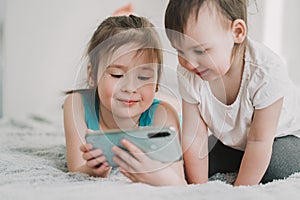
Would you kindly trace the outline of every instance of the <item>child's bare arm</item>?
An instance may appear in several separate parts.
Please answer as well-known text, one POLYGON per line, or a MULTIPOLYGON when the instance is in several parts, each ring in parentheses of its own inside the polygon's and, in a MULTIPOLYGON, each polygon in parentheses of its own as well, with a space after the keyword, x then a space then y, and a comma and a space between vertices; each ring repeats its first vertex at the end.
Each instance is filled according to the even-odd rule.
MULTIPOLYGON (((180 142, 182 138, 180 136, 180 130, 179 113, 175 110, 174 106, 172 106, 169 104, 165 102, 161 102, 158 107, 155 115, 155 119, 153 125, 156 126, 170 126, 174 127, 177 131, 180 142)), ((182 184, 183 182, 186 184, 184 176, 183 162, 181 161, 179 161, 174 163, 170 166, 180 179, 182 184)))
POLYGON ((68 168, 69 172, 80 172, 88 174, 94 176, 101 176, 103 177, 107 176, 106 170, 107 166, 95 167, 93 166, 96 165, 101 161, 99 157, 102 154, 100 150, 96 150, 92 151, 90 150, 88 144, 86 147, 85 140, 85 135, 87 128, 84 121, 84 113, 80 95, 75 93, 68 96, 64 104, 64 123, 66 143, 66 148, 68 168), (92 156, 91 155, 98 159, 93 159, 88 156, 92 156))
POLYGON ((182 141, 184 158, 184 164, 187 178, 189 183, 197 184, 200 183, 204 183, 208 181, 208 133, 206 124, 203 121, 201 116, 199 112, 198 105, 194 104, 189 104, 183 100, 182 107, 183 105, 183 134, 182 132, 183 137, 182 141))
POLYGON ((238 175, 237 179, 234 184, 235 186, 244 185, 251 185, 258 184, 266 171, 269 164, 272 152, 272 147, 276 131, 281 109, 282 108, 283 98, 274 103, 270 106, 264 109, 254 111, 253 121, 251 127, 247 140, 247 144, 238 175))

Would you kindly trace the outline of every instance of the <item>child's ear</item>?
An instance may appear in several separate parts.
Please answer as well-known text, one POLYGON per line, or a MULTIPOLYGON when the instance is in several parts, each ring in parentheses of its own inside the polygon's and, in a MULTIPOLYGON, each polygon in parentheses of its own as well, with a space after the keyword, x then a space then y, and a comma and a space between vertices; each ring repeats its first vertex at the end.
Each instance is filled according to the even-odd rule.
POLYGON ((88 83, 90 87, 95 87, 95 82, 94 77, 92 73, 92 65, 89 63, 87 67, 87 71, 88 75, 87 73, 88 81, 88 83))
POLYGON ((234 40, 235 43, 237 44, 241 44, 245 39, 247 35, 247 26, 244 20, 240 19, 237 19, 232 22, 232 28, 231 26, 232 33, 234 40))

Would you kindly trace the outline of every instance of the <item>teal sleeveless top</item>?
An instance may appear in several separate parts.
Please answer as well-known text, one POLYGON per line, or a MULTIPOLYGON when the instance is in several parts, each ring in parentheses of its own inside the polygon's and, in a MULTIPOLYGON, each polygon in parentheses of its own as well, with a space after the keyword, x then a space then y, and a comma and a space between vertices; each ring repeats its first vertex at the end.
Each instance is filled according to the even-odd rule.
MULTIPOLYGON (((85 121, 88 128, 88 129, 95 130, 100 130, 99 123, 99 112, 98 114, 99 106, 98 93, 94 90, 83 90, 78 92, 81 94, 84 108, 85 117, 85 121)), ((139 126, 152 126, 155 113, 157 107, 161 101, 156 99, 154 99, 151 105, 146 111, 141 114, 139 122, 139 126)))

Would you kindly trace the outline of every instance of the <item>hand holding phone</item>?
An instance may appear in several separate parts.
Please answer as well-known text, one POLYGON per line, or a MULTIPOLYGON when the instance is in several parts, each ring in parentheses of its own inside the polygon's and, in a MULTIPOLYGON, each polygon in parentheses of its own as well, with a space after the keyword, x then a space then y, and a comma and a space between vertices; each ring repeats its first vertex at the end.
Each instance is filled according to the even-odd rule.
POLYGON ((93 149, 91 144, 83 144, 80 146, 80 150, 83 154, 82 155, 83 158, 86 162, 86 167, 91 168, 88 170, 93 171, 93 176, 107 177, 109 173, 110 169, 110 168, 106 162, 106 159, 102 153, 100 149, 93 149))
POLYGON ((127 151, 121 143, 121 139, 126 139, 134 144, 144 152, 149 158, 163 162, 174 162, 180 160, 182 157, 182 153, 181 148, 176 130, 172 127, 139 127, 139 128, 123 130, 111 130, 103 132, 100 131, 92 133, 88 133, 86 136, 87 143, 91 143, 93 145, 93 149, 99 148, 103 151, 103 155, 106 157, 107 161, 110 166, 117 167, 116 163, 111 158, 115 155, 111 150, 113 146, 118 146, 126 151, 127 151))

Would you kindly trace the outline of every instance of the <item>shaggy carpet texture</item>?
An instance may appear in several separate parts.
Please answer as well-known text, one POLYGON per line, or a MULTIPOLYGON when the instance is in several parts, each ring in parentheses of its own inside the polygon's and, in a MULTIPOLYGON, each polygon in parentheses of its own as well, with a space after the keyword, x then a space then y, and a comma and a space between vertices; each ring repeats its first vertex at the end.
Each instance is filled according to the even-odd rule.
POLYGON ((243 199, 262 199, 266 200, 281 199, 300 199, 300 173, 295 174, 284 180, 279 180, 263 185, 237 187, 233 187, 229 184, 235 180, 236 174, 217 174, 211 178, 207 184, 197 185, 191 185, 184 187, 155 187, 139 183, 132 183, 128 179, 117 172, 112 174, 109 178, 95 178, 79 173, 70 173, 67 171, 65 151, 65 142, 62 124, 62 120, 55 120, 48 116, 36 115, 29 115, 24 117, 5 119, 0 119, 0 199, 20 199, 24 200, 31 199, 70 199, 74 200, 79 199, 134 199, 152 200, 155 199, 220 199, 224 200, 243 199))

